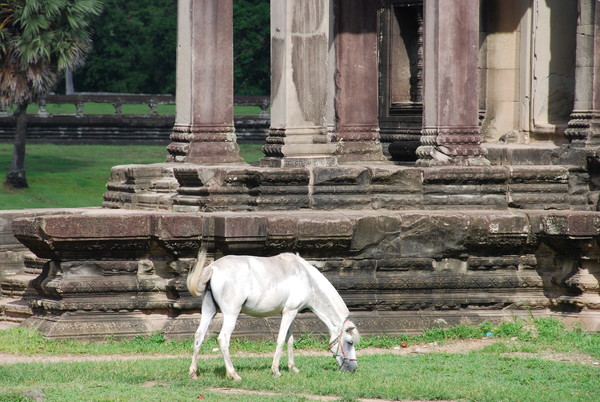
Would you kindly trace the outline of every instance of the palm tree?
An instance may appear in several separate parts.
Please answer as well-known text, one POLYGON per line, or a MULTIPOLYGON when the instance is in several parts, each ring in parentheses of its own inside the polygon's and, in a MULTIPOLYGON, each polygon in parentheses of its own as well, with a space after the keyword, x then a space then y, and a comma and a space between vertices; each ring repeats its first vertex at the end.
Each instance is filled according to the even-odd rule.
POLYGON ((6 107, 16 106, 15 116, 16 120, 15 139, 13 156, 5 184, 13 188, 22 188, 27 187, 24 167, 27 121, 26 107, 51 90, 66 69, 73 69, 83 64, 85 56, 91 47, 90 23, 92 18, 100 14, 102 6, 101 0, 0 0, 0 104, 6 107))

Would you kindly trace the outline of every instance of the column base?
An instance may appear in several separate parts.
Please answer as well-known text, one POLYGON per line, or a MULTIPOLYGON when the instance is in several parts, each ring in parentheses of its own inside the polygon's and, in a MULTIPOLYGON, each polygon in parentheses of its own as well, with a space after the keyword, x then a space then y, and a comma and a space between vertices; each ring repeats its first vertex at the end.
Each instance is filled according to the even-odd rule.
POLYGON ((430 159, 418 159, 415 165, 418 167, 448 166, 489 166, 491 165, 490 161, 486 158, 481 156, 479 157, 453 157, 451 158, 444 154, 438 151, 435 151, 434 155, 444 155, 441 157, 434 157, 430 159))
POLYGON ((333 156, 317 156, 313 157, 284 157, 280 158, 274 157, 267 157, 260 159, 260 167, 299 168, 322 166, 333 166, 337 164, 337 158, 333 156))
POLYGON ((333 136, 337 146, 336 155, 340 163, 349 162, 383 162, 388 160, 383 154, 382 147, 379 138, 379 131, 375 128, 358 126, 356 127, 348 127, 342 128, 333 136))
POLYGON ((181 127, 175 126, 171 135, 171 142, 168 147, 169 156, 168 161, 201 164, 243 163, 244 162, 239 153, 239 147, 236 141, 235 129, 231 126, 215 127, 181 127))
POLYGON ((582 147, 587 145, 591 140, 591 145, 598 145, 600 142, 596 137, 600 136, 600 124, 598 119, 593 111, 583 111, 575 111, 571 114, 567 130, 566 128, 564 135, 574 147, 582 147))
POLYGON ((331 140, 327 134, 327 127, 303 127, 271 128, 270 132, 265 144, 262 149, 266 157, 260 160, 260 166, 269 167, 292 167, 332 166, 337 164, 337 159, 334 155, 336 148, 336 144, 331 142, 331 140))
POLYGON ((482 139, 478 128, 468 127, 462 127, 458 128, 432 128, 422 129, 421 145, 417 150, 418 159, 416 165, 421 167, 434 166, 486 166, 491 164, 485 156, 487 155, 487 150, 481 146, 482 139))

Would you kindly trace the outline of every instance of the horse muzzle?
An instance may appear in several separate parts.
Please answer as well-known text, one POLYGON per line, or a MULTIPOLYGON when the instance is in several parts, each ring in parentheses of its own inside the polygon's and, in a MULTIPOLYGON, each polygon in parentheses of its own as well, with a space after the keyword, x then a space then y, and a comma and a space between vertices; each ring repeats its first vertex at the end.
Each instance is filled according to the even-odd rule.
POLYGON ((343 358, 345 359, 341 359, 340 366, 340 371, 350 372, 354 372, 357 368, 358 364, 357 360, 353 359, 343 358))

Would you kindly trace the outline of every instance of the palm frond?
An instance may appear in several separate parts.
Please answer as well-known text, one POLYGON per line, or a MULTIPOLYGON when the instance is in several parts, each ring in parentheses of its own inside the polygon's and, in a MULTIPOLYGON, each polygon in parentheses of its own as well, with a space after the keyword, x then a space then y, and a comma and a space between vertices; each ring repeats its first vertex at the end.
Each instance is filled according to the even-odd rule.
POLYGON ((83 64, 86 55, 91 48, 90 22, 93 17, 99 15, 102 9, 102 1, 98 0, 0 0, 0 102, 4 105, 16 104, 33 100, 49 91, 55 84, 58 78, 64 70, 75 68, 83 64))

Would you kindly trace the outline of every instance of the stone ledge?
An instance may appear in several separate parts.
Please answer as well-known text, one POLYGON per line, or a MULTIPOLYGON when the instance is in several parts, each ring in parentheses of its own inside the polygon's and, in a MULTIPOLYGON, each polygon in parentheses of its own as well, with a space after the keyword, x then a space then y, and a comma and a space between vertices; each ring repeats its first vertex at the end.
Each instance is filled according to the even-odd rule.
POLYGON ((341 208, 362 210, 375 209, 403 210, 416 208, 453 209, 458 207, 473 209, 542 209, 579 210, 594 209, 588 198, 589 175, 580 168, 565 166, 452 166, 420 168, 388 164, 319 166, 300 168, 274 168, 245 165, 202 166, 190 164, 160 164, 151 166, 137 165, 118 166, 114 168, 104 199, 104 207, 116 208, 161 209, 183 212, 291 210, 300 209, 320 210, 341 208))
MULTIPOLYGON (((92 340, 105 340, 109 338, 130 338, 142 334, 148 335, 161 331, 169 339, 191 338, 199 325, 200 313, 172 316, 156 312, 151 315, 139 312, 123 312, 117 316, 109 313, 71 313, 60 316, 35 316, 26 320, 22 325, 36 328, 48 338, 66 338, 92 340)), ((464 309, 455 311, 444 310, 434 311, 352 311, 350 317, 356 324, 362 335, 391 335, 406 334, 417 335, 428 329, 463 324, 476 324, 485 321, 496 323, 517 318, 528 320, 532 318, 551 317, 557 318, 569 325, 582 322, 580 315, 567 313, 557 314, 548 309, 533 310, 503 310, 464 309)), ((257 318, 240 315, 233 336, 244 339, 276 340, 281 317, 257 318)), ((293 328, 296 335, 307 333, 328 336, 327 328, 310 311, 298 315, 294 322, 293 328)), ((600 330, 600 314, 596 312, 581 313, 585 316, 584 328, 591 331, 600 330)), ((222 324, 221 314, 217 314, 209 327, 209 334, 217 334, 222 324)))

